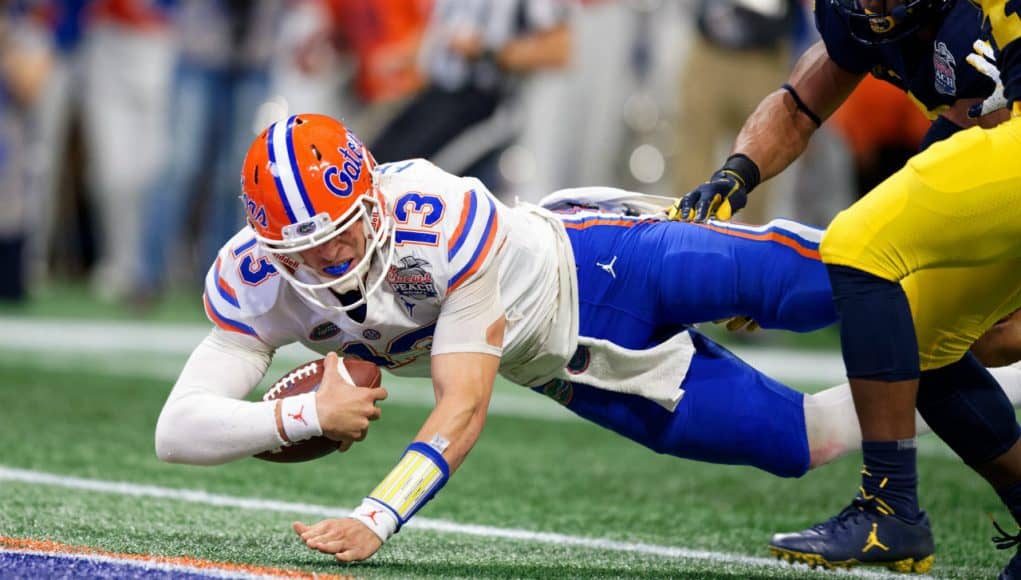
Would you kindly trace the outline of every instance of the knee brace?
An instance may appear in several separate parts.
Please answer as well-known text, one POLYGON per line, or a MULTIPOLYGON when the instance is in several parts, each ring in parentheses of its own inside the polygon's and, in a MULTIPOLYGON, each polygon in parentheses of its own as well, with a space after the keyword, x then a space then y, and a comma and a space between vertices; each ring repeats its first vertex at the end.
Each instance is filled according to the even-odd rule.
POLYGON ((899 282, 891 282, 855 268, 827 264, 835 305, 841 321, 841 346, 848 377, 889 381, 907 380, 919 377, 919 361, 917 341, 908 300, 899 282))
POLYGON ((970 466, 977 466, 996 458, 1011 448, 1021 435, 1013 407, 997 382, 972 354, 968 353, 959 361, 950 365, 921 373, 917 402, 917 409, 935 433, 944 441, 970 466))

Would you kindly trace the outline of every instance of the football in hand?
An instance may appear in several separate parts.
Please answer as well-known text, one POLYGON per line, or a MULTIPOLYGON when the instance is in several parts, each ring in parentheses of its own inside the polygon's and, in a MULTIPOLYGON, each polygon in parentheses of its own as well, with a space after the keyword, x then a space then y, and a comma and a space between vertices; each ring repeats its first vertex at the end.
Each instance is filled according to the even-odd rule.
MULTIPOLYGON (((318 359, 304 364, 288 372, 271 386, 262 398, 265 402, 314 391, 319 388, 324 374, 324 359, 318 359)), ((308 461, 322 457, 337 450, 339 443, 324 436, 318 436, 286 446, 256 454, 256 458, 274 462, 290 463, 308 461)), ((359 387, 370 388, 380 387, 381 382, 381 372, 374 364, 359 359, 349 358, 340 358, 338 366, 338 371, 344 380, 359 387)))

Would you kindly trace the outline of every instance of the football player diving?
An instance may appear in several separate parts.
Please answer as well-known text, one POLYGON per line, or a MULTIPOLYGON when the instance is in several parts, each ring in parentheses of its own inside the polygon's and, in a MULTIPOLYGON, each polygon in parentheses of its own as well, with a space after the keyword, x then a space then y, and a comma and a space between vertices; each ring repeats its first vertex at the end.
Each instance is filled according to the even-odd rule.
MULTIPOLYGON (((307 546, 348 562, 368 558, 442 488, 462 463, 482 431, 496 374, 552 397, 577 414, 660 453, 706 461, 754 466, 780 476, 798 476, 860 445, 859 430, 846 384, 812 396, 797 392, 760 373, 689 326, 699 322, 742 315, 752 317, 764 327, 806 331, 829 325, 836 319, 827 272, 818 255, 819 230, 780 220, 761 227, 671 222, 658 210, 664 202, 609 188, 566 190, 547 198, 545 207, 502 205, 478 179, 450 175, 421 158, 377 166, 361 142, 339 122, 320 115, 296 115, 274 123, 253 141, 243 165, 241 187, 249 224, 225 244, 207 276, 203 303, 215 329, 193 351, 165 404, 156 428, 156 452, 166 462, 219 464, 325 434, 345 448, 364 436, 384 390, 348 388, 330 371, 338 353, 372 362, 396 374, 431 378, 437 403, 394 468, 349 517, 293 526, 307 546), (327 356, 327 376, 318 391, 276 401, 243 401, 262 378, 277 347, 296 342, 327 356)), ((997 372, 1015 401, 1021 398, 1021 370, 1008 367, 997 372)))
MULTIPOLYGON (((987 22, 999 54, 993 54, 1011 113, 1006 121, 971 127, 930 145, 902 169, 832 221, 819 249, 827 266, 841 323, 842 350, 862 431, 864 464, 858 495, 837 516, 801 532, 773 536, 770 550, 786 559, 824 565, 880 564, 902 571, 924 572, 932 566, 933 541, 928 521, 918 502, 915 442, 915 409, 958 455, 990 483, 1016 520, 1021 521, 1021 434, 1012 407, 994 381, 968 349, 978 337, 1021 306, 1021 104, 1021 3, 1016 0, 951 1, 945 0, 832 0, 817 4, 817 21, 825 42, 800 61, 789 86, 768 97, 746 126, 729 161, 710 181, 678 202, 675 211, 683 217, 730 216, 761 176, 772 176, 798 152, 770 141, 769 132, 800 137, 811 133, 854 84, 868 63, 926 104, 925 92, 948 93, 947 61, 960 63, 964 53, 954 48, 971 44, 953 38, 966 23, 987 22), (835 43, 829 19, 840 18, 856 43, 835 43), (929 274, 943 277, 943 295, 925 295, 929 274), (765 108, 777 113, 771 120, 760 113, 765 108)), ((1021 579, 1021 556, 1015 554, 999 577, 1021 579)), ((1021 534, 1013 536, 1001 530, 998 548, 1021 546, 1021 534)), ((942 133, 954 119, 945 115, 932 129, 942 133)))

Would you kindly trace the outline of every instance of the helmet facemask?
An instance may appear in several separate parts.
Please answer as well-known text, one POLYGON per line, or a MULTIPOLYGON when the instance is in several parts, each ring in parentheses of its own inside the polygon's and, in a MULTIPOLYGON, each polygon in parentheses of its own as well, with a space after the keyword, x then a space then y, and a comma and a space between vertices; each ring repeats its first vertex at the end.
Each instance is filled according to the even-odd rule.
POLYGON ((278 272, 298 293, 302 298, 319 307, 340 312, 347 312, 366 304, 368 297, 380 288, 393 261, 394 248, 393 239, 394 228, 392 220, 388 218, 381 196, 365 194, 340 218, 332 221, 327 213, 319 213, 310 220, 291 225, 283 230, 283 240, 272 240, 256 235, 257 240, 278 272), (300 254, 329 242, 350 229, 360 227, 365 237, 364 253, 358 263, 334 277, 329 277, 305 264, 300 254), (339 295, 356 289, 360 295, 358 299, 347 304, 340 304, 339 295))
POLYGON ((863 8, 859 0, 828 0, 841 16, 851 36, 858 42, 868 45, 879 45, 898 41, 916 32, 919 28, 947 11, 952 4, 952 0, 908 0, 883 13, 869 11, 863 8))

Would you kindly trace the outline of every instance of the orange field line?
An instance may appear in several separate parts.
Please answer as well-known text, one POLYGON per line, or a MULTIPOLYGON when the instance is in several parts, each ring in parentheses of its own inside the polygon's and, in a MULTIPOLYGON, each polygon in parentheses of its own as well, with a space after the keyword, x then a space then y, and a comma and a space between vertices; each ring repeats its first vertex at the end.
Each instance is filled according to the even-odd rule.
POLYGON ((27 550, 57 554, 75 554, 103 556, 118 559, 184 566, 200 569, 212 569, 286 578, 301 578, 329 580, 352 578, 351 576, 329 575, 303 571, 226 562, 218 562, 186 556, 164 556, 117 553, 86 546, 77 546, 51 541, 0 536, 0 547, 16 550, 27 550))

